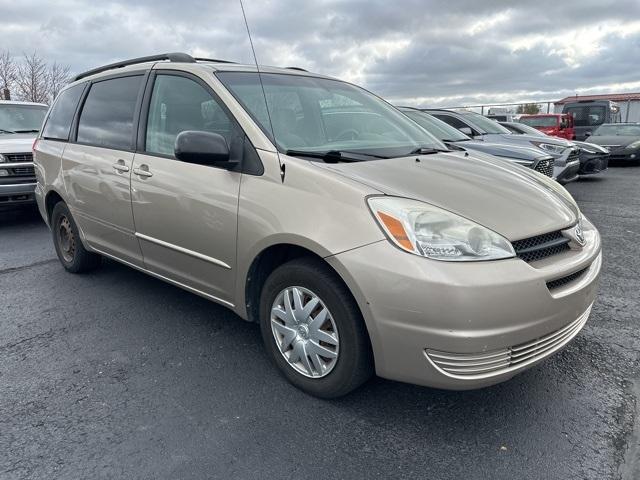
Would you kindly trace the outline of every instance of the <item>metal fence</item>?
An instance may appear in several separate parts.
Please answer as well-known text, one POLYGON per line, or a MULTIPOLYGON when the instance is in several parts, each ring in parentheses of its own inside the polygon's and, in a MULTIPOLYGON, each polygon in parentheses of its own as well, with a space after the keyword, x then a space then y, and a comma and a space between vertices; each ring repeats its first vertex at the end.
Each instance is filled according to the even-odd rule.
POLYGON ((507 103, 476 105, 470 105, 447 107, 440 107, 447 109, 458 109, 479 110, 479 113, 484 114, 488 113, 489 109, 496 107, 500 108, 509 107, 514 107, 512 112, 508 112, 515 114, 518 107, 521 106, 534 104, 538 105, 540 113, 554 113, 554 105, 555 101, 547 101, 537 102, 532 101, 532 102, 507 103))

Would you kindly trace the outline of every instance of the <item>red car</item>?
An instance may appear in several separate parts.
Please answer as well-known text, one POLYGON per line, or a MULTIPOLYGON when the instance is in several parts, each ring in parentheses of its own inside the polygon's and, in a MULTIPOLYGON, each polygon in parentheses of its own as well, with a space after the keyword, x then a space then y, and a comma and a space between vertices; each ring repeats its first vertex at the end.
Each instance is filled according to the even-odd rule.
POLYGON ((537 114, 533 115, 524 115, 520 117, 519 122, 528 125, 537 129, 548 135, 563 138, 569 140, 574 140, 575 138, 574 120, 572 115, 568 114, 537 114))

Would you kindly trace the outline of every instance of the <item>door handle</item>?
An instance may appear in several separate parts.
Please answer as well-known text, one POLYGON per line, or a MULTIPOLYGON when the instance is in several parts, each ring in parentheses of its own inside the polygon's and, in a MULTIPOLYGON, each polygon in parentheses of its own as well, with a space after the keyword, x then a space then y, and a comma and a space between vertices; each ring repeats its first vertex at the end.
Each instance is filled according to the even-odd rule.
POLYGON ((112 165, 115 170, 119 172, 127 172, 129 171, 129 167, 125 164, 124 160, 120 159, 116 162, 116 163, 112 165))
POLYGON ((141 166, 140 164, 140 168, 135 168, 133 169, 133 173, 141 177, 146 177, 144 178, 152 177, 153 173, 150 172, 148 167, 146 164, 142 164, 141 166))

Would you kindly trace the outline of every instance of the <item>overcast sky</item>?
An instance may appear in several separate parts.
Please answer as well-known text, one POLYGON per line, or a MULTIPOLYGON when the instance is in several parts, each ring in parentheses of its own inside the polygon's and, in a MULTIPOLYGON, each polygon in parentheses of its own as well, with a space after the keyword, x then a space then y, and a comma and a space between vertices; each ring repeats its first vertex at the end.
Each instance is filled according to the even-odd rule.
MULTIPOLYGON (((578 1, 420 0, 244 0, 259 63, 281 66, 298 66, 358 83, 394 102, 410 105, 454 106, 481 103, 553 99, 575 94, 640 91, 640 0, 584 0, 578 1)), ((183 51, 196 55, 248 62, 252 59, 238 0, 197 0, 86 1, 74 0, 0 0, 0 49, 8 49, 15 55, 35 50, 48 60, 68 64, 76 72, 113 61, 168 51, 183 51)))

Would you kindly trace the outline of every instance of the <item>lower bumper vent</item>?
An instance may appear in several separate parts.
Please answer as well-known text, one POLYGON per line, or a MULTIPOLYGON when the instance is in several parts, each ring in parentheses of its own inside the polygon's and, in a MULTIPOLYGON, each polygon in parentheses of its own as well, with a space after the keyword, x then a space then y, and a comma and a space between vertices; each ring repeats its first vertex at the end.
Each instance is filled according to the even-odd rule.
POLYGON ((461 379, 483 379, 516 371, 550 355, 560 349, 576 336, 585 324, 591 311, 591 305, 587 310, 575 320, 564 327, 558 330, 531 341, 500 350, 488 352, 467 354, 451 353, 428 349, 424 352, 432 365, 442 373, 450 377, 461 379))
POLYGON ((551 281, 547 282, 547 287, 550 291, 561 287, 571 282, 580 278, 588 269, 588 267, 581 270, 561 278, 551 281))

